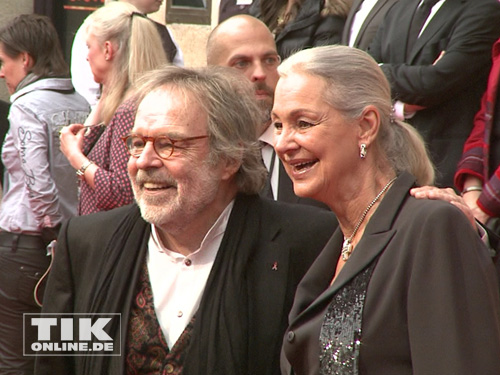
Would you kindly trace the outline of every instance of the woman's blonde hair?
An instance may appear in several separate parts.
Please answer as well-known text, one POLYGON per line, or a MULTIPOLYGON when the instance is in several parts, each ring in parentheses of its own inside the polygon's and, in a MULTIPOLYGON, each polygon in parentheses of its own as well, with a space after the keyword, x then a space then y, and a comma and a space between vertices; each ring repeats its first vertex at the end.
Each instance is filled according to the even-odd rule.
POLYGON ((390 86, 383 72, 371 56, 361 50, 344 46, 327 46, 313 48, 301 51, 293 55, 284 61, 278 69, 281 77, 294 73, 303 73, 322 78, 326 83, 325 87, 324 98, 327 103, 340 112, 348 119, 356 119, 360 117, 367 106, 372 105, 377 108, 380 118, 380 128, 376 142, 381 153, 386 159, 396 174, 406 171, 414 175, 419 185, 428 185, 433 183, 435 171, 422 137, 414 127, 404 122, 395 120, 393 114, 390 86))
POLYGON ((156 68, 168 62, 166 55, 162 46, 161 38, 153 21, 142 14, 131 4, 123 2, 111 2, 92 13, 85 21, 86 30, 96 38, 99 43, 110 41, 116 49, 109 81, 103 89, 103 95, 100 105, 100 116, 102 121, 108 124, 117 108, 125 97, 130 86, 142 73, 156 68))

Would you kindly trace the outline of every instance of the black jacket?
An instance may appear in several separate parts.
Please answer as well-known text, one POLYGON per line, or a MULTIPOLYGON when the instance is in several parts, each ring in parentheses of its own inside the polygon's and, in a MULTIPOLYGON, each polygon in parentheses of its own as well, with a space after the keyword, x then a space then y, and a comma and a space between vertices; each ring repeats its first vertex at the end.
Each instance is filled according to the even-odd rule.
MULTIPOLYGON (((283 59, 300 50, 317 46, 337 44, 340 43, 345 22, 347 15, 329 15, 324 18, 321 14, 323 7, 323 1, 313 0, 307 0, 302 5, 295 19, 286 25, 280 33, 275 36, 278 53, 283 59)), ((250 9, 250 14, 260 19, 260 0, 255 0, 250 9)))

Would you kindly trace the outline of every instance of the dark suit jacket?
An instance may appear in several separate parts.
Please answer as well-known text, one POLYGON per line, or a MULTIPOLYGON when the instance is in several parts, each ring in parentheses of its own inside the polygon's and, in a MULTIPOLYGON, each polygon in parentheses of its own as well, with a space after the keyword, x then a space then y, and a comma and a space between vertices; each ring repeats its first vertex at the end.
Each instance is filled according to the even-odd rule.
POLYGON ((379 62, 391 85, 394 99, 410 104, 416 104, 426 107, 408 121, 420 131, 428 144, 434 161, 440 174, 437 179, 438 186, 453 186, 453 176, 465 141, 471 130, 474 116, 479 109, 481 96, 486 87, 487 78, 491 63, 491 47, 500 34, 500 2, 496 0, 446 0, 439 10, 434 16, 416 42, 409 56, 405 56, 408 32, 412 16, 420 0, 400 0, 391 8, 379 29, 368 51, 379 62), (444 52, 442 58, 436 63, 436 59, 444 52))
MULTIPOLYGON (((257 219, 236 228, 240 240, 236 239, 238 251, 252 254, 245 268, 245 282, 249 287, 242 299, 248 299, 248 337, 244 337, 248 350, 247 356, 248 370, 242 365, 241 374, 278 374, 281 338, 287 325, 287 316, 290 309, 297 284, 335 229, 336 222, 331 212, 310 207, 286 204, 256 197, 239 195, 236 199, 227 227, 231 228, 242 210, 251 210, 257 219), (246 242, 241 238, 256 239, 246 242)), ((121 347, 124 354, 130 305, 136 289, 137 278, 147 253, 147 243, 150 233, 150 225, 139 218, 130 232, 121 234, 122 221, 132 215, 137 215, 139 209, 134 205, 72 219, 61 229, 57 251, 45 294, 43 311, 55 313, 74 312, 88 312, 94 294, 101 289, 100 280, 110 279, 110 285, 118 285, 123 291, 123 299, 117 306, 117 311, 101 311, 106 313, 115 312, 122 314, 121 331, 121 347), (117 236, 127 239, 123 251, 112 270, 103 274, 102 265, 108 258, 108 249, 117 236), (130 269, 121 269, 119 264, 131 258, 130 269)), ((37 362, 36 374, 81 374, 81 357, 42 357, 37 362)), ((122 357, 112 357, 108 368, 101 369, 104 375, 124 375, 125 357, 122 353, 122 357)), ((226 230, 216 262, 230 250, 224 247, 226 237, 231 234, 226 230)), ((198 310, 195 320, 202 319, 204 311, 198 310)), ((241 337, 243 332, 234 332, 234 337, 241 337)), ((233 311, 226 311, 221 307, 226 316, 233 311)))
MULTIPOLYGON (((365 19, 355 40, 353 47, 355 47, 363 50, 367 50, 377 31, 380 24, 388 11, 398 0, 378 0, 365 19)), ((342 41, 340 42, 344 45, 349 45, 350 34, 355 15, 363 3, 364 0, 354 0, 353 4, 347 17, 342 36, 342 41)))
POLYGON ((376 263, 368 285, 362 315, 362 325, 359 358, 359 373, 382 375, 417 375, 438 374, 443 375, 498 374, 500 367, 500 302, 495 273, 489 254, 465 217, 457 208, 443 201, 417 200, 409 195, 408 190, 414 185, 414 178, 408 174, 402 174, 390 189, 366 227, 363 237, 331 286, 342 244, 342 233, 338 229, 299 285, 290 317, 290 326, 284 340, 284 352, 298 374, 318 374, 319 358, 319 335, 325 312, 336 294, 342 295, 343 289, 372 262, 376 263))

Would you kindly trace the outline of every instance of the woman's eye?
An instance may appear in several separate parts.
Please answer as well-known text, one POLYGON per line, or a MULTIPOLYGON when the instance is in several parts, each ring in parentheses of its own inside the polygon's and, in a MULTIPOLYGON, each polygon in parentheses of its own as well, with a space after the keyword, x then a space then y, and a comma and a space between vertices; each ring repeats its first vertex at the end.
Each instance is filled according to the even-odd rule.
POLYGON ((271 125, 273 125, 275 130, 278 131, 280 131, 282 128, 282 123, 280 122, 275 122, 271 125))

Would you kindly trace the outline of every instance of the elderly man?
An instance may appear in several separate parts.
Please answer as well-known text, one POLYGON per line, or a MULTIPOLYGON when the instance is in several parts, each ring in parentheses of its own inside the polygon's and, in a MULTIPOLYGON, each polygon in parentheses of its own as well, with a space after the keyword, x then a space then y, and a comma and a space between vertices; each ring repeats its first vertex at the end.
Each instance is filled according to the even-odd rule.
POLYGON ((265 180, 266 171, 261 162, 255 129, 261 118, 250 86, 229 69, 213 67, 191 70, 171 66, 147 75, 140 86, 137 99, 139 104, 134 128, 125 140, 130 156, 128 167, 137 204, 102 213, 76 218, 63 227, 45 296, 44 313, 121 313, 121 327, 113 325, 108 334, 114 339, 121 337, 121 356, 39 357, 36 374, 95 374, 170 373, 188 375, 253 374, 279 374, 279 355, 282 338, 297 283, 336 227, 332 213, 325 210, 299 205, 290 205, 260 198, 258 194, 265 180))
POLYGON ((320 203, 311 199, 297 197, 294 193, 292 184, 273 148, 273 141, 274 131, 270 119, 270 113, 274 100, 274 92, 279 76, 277 70, 280 61, 274 38, 266 25, 258 19, 248 15, 236 15, 219 24, 210 34, 207 44, 207 65, 214 65, 231 67, 241 72, 246 78, 252 82, 255 92, 255 96, 264 113, 264 121, 259 129, 258 134, 262 147, 262 158, 266 167, 269 171, 268 182, 261 194, 277 200, 292 203, 306 204, 326 208, 320 203))

